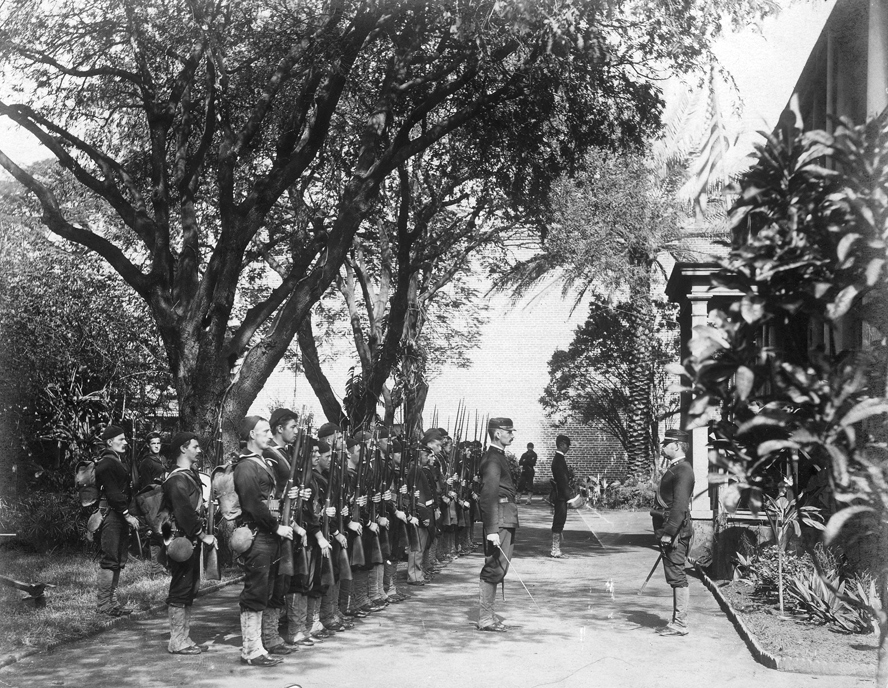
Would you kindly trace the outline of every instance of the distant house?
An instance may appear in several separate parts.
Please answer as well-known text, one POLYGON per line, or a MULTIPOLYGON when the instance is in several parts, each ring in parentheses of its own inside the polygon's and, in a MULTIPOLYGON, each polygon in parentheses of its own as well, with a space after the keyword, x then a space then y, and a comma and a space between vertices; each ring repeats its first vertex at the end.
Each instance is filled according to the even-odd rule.
MULTIPOLYGON (((880 115, 888 108, 888 0, 838 0, 805 64, 787 104, 802 120, 796 123, 806 130, 817 129, 833 130, 839 117, 846 117, 857 125, 880 115)), ((729 290, 711 288, 710 277, 718 268, 715 245, 707 258, 698 238, 696 242, 699 260, 675 263, 666 288, 667 296, 680 307, 679 323, 681 332, 682 358, 688 355, 687 346, 694 327, 706 323, 710 311, 726 307, 737 295, 729 290)), ((692 514, 697 531, 711 533, 719 506, 716 486, 705 489, 710 470, 707 428, 697 428, 692 432, 691 453, 697 485, 692 514)), ((865 348, 870 332, 851 312, 839 325, 837 335, 831 339, 821 328, 801 323, 800 340, 808 350, 819 346, 830 352, 865 348)), ((686 394, 682 402, 683 416, 692 401, 686 394)), ((747 520, 753 523, 757 520, 747 513, 747 520)))

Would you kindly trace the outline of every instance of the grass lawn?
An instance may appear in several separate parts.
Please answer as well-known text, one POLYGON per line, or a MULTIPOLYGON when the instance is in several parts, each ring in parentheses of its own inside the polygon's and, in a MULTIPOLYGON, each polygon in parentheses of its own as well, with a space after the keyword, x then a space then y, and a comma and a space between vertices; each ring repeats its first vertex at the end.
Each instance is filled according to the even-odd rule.
MULTIPOLYGON (((46 606, 42 609, 35 609, 32 603, 21 602, 26 593, 4 585, 0 587, 0 655, 30 647, 41 648, 58 641, 74 639, 91 633, 105 626, 110 617, 95 613, 96 595, 95 583, 98 561, 90 554, 79 552, 58 552, 46 554, 26 553, 0 549, 0 573, 20 581, 52 583, 58 587, 46 589, 46 606)), ((118 596, 122 603, 142 611, 165 601, 170 580, 169 576, 150 577, 147 562, 131 557, 121 575, 118 596)), ((223 581, 239 575, 236 570, 223 571, 223 581)), ((216 581, 201 581, 201 588, 213 585, 216 581)))

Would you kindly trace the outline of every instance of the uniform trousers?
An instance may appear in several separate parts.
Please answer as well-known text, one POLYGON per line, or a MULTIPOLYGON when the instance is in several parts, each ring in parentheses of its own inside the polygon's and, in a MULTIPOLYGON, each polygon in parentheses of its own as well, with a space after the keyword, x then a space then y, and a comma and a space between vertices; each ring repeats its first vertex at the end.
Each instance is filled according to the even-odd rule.
POLYGON ((279 536, 269 533, 258 531, 249 550, 243 555, 245 578, 245 585, 240 597, 240 607, 246 611, 264 611, 268 605, 274 591, 275 582, 277 575, 280 546, 279 536))
POLYGON ((192 605, 199 589, 200 581, 200 571, 201 543, 198 541, 190 558, 182 563, 169 559, 169 568, 172 576, 166 602, 169 606, 186 607, 192 605))
POLYGON ((486 530, 484 534, 485 560, 480 573, 480 580, 496 585, 505 578, 513 553, 516 528, 499 528, 500 548, 496 547, 488 540, 486 530))

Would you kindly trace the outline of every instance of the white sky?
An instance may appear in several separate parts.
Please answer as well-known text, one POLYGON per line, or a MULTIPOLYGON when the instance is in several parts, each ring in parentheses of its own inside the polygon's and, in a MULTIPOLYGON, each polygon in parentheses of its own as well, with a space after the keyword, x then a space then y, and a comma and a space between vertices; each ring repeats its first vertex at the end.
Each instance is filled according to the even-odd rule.
MULTIPOLYGON (((541 446, 539 428, 544 415, 538 401, 548 380, 546 363, 556 348, 566 348, 572 338, 573 329, 586 319, 585 303, 570 313, 572 303, 561 299, 560 290, 555 287, 542 296, 513 308, 507 307, 505 297, 496 297, 491 304, 490 321, 483 329, 481 347, 470 355, 474 362, 470 370, 445 369, 432 385, 427 406, 426 424, 430 423, 432 408, 437 405, 440 425, 446 425, 448 415, 454 416, 459 400, 464 400, 469 410, 512 417, 518 429, 514 448, 522 448, 532 441, 544 457, 551 448, 541 446)), ((758 30, 751 29, 726 37, 716 47, 717 56, 734 77, 744 104, 741 143, 749 151, 759 129, 770 131, 789 99, 802 68, 834 4, 834 0, 808 0, 790 5, 777 17, 766 20, 758 30)), ((267 413, 269 401, 274 400, 300 407, 305 403, 320 418, 320 410, 306 381, 286 372, 275 376, 253 405, 253 412, 267 413)), ((5 120, 0 120, 0 147, 18 164, 28 164, 42 157, 39 147, 29 135, 16 133, 5 120)), ((349 363, 344 361, 329 373, 335 390, 343 390, 349 363)))

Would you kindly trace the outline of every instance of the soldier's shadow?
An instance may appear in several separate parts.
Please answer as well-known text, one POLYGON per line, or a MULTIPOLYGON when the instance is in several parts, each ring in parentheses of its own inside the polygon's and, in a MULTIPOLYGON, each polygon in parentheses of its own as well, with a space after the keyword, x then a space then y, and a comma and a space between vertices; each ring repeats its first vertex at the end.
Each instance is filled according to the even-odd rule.
POLYGON ((651 613, 645 610, 629 610, 624 613, 627 621, 643 627, 652 628, 656 628, 661 626, 666 622, 659 615, 651 613))

